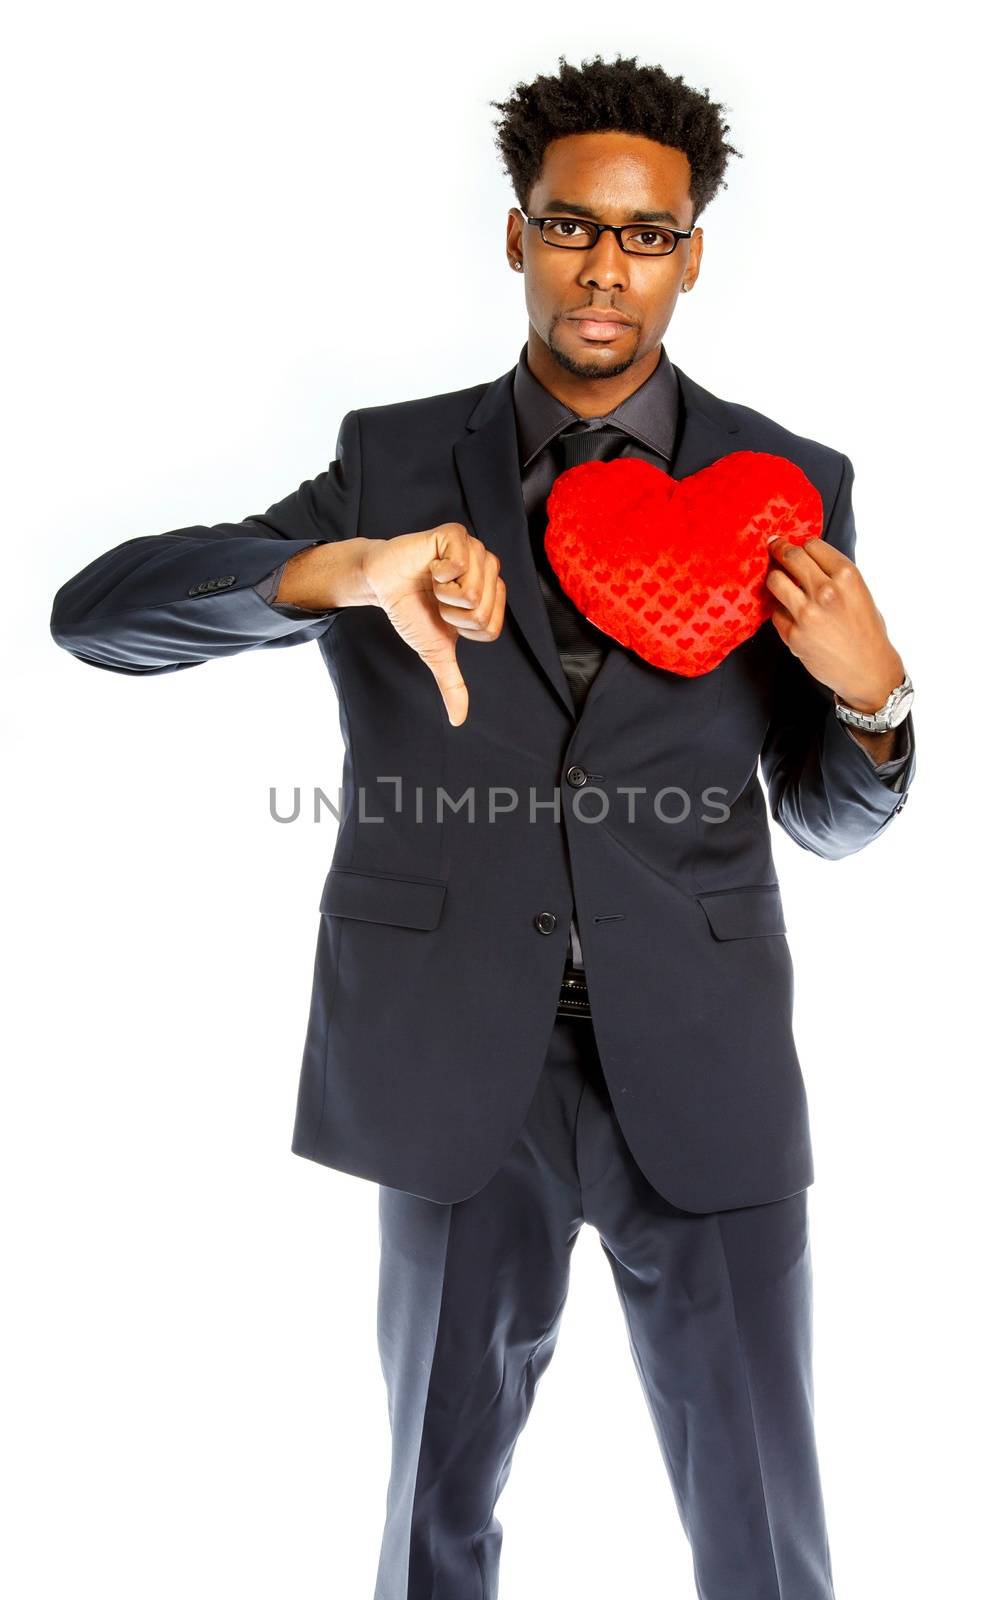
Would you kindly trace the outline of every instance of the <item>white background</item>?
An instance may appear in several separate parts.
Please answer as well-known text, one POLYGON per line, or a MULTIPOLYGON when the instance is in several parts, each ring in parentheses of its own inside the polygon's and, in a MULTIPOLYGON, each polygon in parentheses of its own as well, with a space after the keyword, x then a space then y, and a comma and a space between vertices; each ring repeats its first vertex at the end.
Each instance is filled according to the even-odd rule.
MULTIPOLYGON (((256 514, 326 466, 346 410, 477 384, 510 368, 526 336, 522 283, 504 260, 505 216, 514 199, 493 143, 491 100, 567 58, 636 53, 723 102, 740 159, 706 214, 703 272, 665 336, 672 359, 705 386, 847 453, 854 463, 859 562, 918 688, 919 772, 905 811, 869 851, 828 864, 774 833, 797 977, 796 1028, 812 1110, 817 1178, 810 1192, 816 1285, 816 1399, 821 1462, 839 1600, 973 1594, 987 1575, 987 1069, 985 669, 977 635, 988 614, 985 504, 977 469, 987 447, 984 59, 961 6, 939 6, 923 31, 899 8, 633 5, 610 27, 601 7, 418 7, 414 10, 175 3, 24 7, 9 42, 3 112, 8 193, 5 526, 6 1058, 2 1123, 6 1590, 15 1597, 371 1597, 385 1500, 389 1424, 375 1343, 377 1189, 289 1152, 322 886, 335 823, 278 826, 268 818, 269 787, 337 790, 341 753, 336 701, 315 646, 263 652, 147 680, 87 669, 48 637, 54 590, 98 553, 133 536, 256 514), (391 218, 399 248, 370 245, 361 221, 391 218)), ((560 1341, 500 1503, 505 1600, 633 1594, 692 1600, 692 1569, 596 1234, 582 1232, 560 1341)))

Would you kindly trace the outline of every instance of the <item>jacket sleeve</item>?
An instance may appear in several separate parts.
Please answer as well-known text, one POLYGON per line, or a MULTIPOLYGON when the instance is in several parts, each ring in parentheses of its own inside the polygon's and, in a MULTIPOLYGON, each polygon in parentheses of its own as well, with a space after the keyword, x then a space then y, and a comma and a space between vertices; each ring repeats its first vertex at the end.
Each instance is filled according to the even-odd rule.
MULTIPOLYGON (((813 677, 780 640, 782 654, 772 713, 759 758, 773 818, 799 845, 823 857, 835 860, 860 850, 883 832, 903 806, 916 769, 916 745, 912 710, 901 725, 897 741, 897 755, 879 766, 835 714, 833 691, 813 677)), ((856 532, 852 503, 853 466, 843 455, 840 484, 822 537, 854 561, 856 532)))
POLYGON ((291 556, 314 545, 357 536, 361 488, 360 429, 357 413, 351 410, 342 421, 336 445, 336 457, 324 471, 263 513, 236 523, 197 526, 130 539, 94 559, 56 592, 50 625, 55 642, 87 664, 122 673, 147 675, 172 671, 251 649, 290 646, 316 638, 331 626, 341 607, 318 612, 271 602, 277 587, 262 580, 275 579, 291 556))

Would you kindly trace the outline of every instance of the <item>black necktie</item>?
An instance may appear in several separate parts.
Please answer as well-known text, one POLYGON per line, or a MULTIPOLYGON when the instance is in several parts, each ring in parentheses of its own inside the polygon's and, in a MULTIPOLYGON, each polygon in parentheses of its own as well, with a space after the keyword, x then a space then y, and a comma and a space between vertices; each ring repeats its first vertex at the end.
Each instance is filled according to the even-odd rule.
MULTIPOLYGON (((536 554, 539 576, 556 642, 577 710, 581 709, 610 643, 603 633, 583 617, 562 589, 542 546, 547 521, 545 508, 540 508, 534 531, 537 541, 536 554)), ((561 430, 549 443, 556 474, 586 461, 611 459, 619 455, 631 436, 624 430, 608 425, 595 425, 582 419, 561 430)))
POLYGON ((560 471, 588 461, 609 459, 620 453, 623 443, 631 437, 624 430, 605 425, 599 426, 581 420, 560 431, 553 442, 556 462, 560 471))

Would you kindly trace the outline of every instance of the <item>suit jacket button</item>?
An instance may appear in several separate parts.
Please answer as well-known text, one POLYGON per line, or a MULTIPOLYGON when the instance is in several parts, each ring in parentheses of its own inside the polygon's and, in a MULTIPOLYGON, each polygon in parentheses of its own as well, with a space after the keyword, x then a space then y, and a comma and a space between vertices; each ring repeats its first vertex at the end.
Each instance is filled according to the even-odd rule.
POLYGON ((581 766, 573 765, 567 770, 566 777, 569 784, 575 787, 579 787, 585 784, 588 780, 588 774, 581 766))
POLYGON ((543 911, 534 918, 536 928, 543 934, 549 934, 553 932, 557 924, 557 918, 555 914, 549 911, 543 911))

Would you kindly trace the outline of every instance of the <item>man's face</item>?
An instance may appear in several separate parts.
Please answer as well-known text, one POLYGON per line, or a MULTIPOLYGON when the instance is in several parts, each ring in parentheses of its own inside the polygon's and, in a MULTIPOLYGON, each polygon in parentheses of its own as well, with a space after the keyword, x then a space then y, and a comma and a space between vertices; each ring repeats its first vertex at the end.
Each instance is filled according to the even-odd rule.
MULTIPOLYGON (((638 256, 622 250, 615 235, 602 232, 594 248, 566 251, 543 242, 538 228, 527 225, 516 207, 508 217, 507 248, 509 256, 524 259, 527 313, 532 326, 560 368, 584 379, 613 378, 647 356, 654 357, 663 339, 684 281, 692 284, 699 270, 703 239, 701 227, 666 256, 638 256), (609 337, 595 339, 579 320, 582 310, 621 312, 628 320, 609 337)), ((529 200, 529 215, 581 219, 621 225, 635 222, 691 228, 690 165, 684 153, 645 137, 610 131, 565 136, 550 143, 529 200)))

